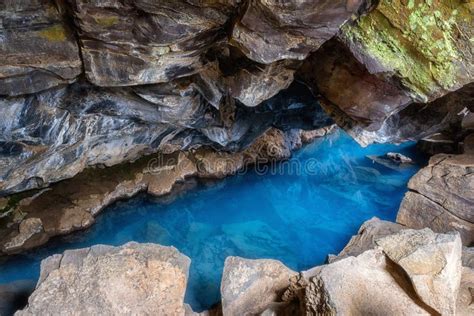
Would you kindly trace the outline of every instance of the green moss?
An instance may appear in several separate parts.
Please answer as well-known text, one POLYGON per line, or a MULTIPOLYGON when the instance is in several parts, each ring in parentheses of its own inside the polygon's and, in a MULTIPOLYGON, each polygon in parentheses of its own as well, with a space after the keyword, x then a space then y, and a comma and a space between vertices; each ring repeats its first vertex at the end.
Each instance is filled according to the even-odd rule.
POLYGON ((392 69, 400 79, 403 85, 412 91, 413 97, 425 100, 441 87, 448 90, 456 84, 456 78, 459 70, 456 62, 461 58, 454 39, 458 29, 456 24, 470 14, 466 5, 459 0, 411 0, 407 1, 395 0, 381 0, 377 8, 367 15, 362 17, 355 25, 348 25, 343 28, 343 33, 346 38, 361 45, 364 51, 386 69, 392 69))
POLYGON ((118 17, 116 16, 109 16, 105 17, 102 16, 98 17, 94 17, 94 20, 101 26, 106 27, 110 27, 116 25, 119 21, 118 17))
POLYGON ((58 42, 65 41, 67 37, 66 35, 66 31, 63 26, 58 24, 44 29, 39 32, 40 36, 50 41, 54 41, 58 42))

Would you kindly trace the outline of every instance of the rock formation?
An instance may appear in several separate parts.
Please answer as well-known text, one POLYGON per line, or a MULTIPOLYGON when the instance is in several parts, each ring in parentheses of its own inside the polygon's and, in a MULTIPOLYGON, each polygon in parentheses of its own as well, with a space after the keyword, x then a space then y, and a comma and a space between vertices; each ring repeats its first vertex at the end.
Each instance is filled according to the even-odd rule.
POLYGON ((305 142, 330 132, 334 128, 324 128, 320 130, 308 131, 291 130, 285 133, 272 127, 243 152, 233 153, 217 152, 210 148, 201 148, 184 152, 176 152, 169 154, 160 154, 143 158, 133 163, 126 163, 106 168, 88 169, 74 177, 53 185, 32 195, 22 194, 6 199, 3 218, 8 224, 0 229, 0 253, 18 253, 44 244, 53 236, 62 235, 91 226, 102 209, 119 199, 127 198, 144 191, 153 196, 163 196, 172 192, 175 185, 191 177, 208 178, 221 178, 235 173, 244 167, 259 163, 270 163, 289 158, 292 150, 300 146, 303 138, 305 142))
POLYGON ((271 303, 280 301, 282 292, 289 286, 290 278, 297 273, 285 267, 280 261, 266 259, 256 260, 249 260, 237 257, 228 257, 225 262, 221 285, 222 303, 222 311, 224 315, 254 315, 259 314, 266 310, 271 303))
POLYGON ((73 31, 68 24, 64 16, 65 7, 61 5, 59 1, 43 0, 21 1, 8 1, 0 2, 0 18, 2 22, 0 26, 0 53, 2 57, 0 61, 0 95, 7 95, 12 96, 33 93, 63 84, 73 83, 82 72, 82 63, 78 46, 73 31))
POLYGON ((34 292, 29 298, 28 305, 25 309, 16 313, 16 315, 62 314, 75 314, 80 315, 103 314, 126 315, 131 313, 163 315, 184 315, 185 309, 183 301, 187 282, 190 259, 178 252, 175 248, 149 244, 129 243, 120 247, 115 247, 99 245, 83 249, 68 251, 61 255, 53 255, 42 262, 40 279, 34 292))
POLYGON ((474 192, 474 157, 470 152, 459 155, 438 154, 432 157, 428 166, 420 170, 409 182, 408 186, 409 190, 402 201, 396 221, 411 228, 418 228, 429 227, 433 230, 439 232, 445 232, 453 230, 459 231, 464 245, 471 245, 474 241, 474 202, 472 192, 474 192))

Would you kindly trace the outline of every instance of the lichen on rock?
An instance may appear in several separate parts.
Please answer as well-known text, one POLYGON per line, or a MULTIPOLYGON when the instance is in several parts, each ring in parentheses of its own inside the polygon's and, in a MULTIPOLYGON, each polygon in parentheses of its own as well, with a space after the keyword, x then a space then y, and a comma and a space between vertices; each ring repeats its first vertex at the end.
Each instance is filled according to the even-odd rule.
POLYGON ((382 0, 373 11, 362 17, 353 25, 347 24, 343 27, 341 37, 347 44, 358 59, 365 64, 371 73, 377 73, 390 79, 400 82, 414 100, 424 102, 430 101, 450 91, 456 90, 473 79, 473 63, 471 50, 473 31, 472 24, 473 8, 471 4, 460 0, 411 0, 407 1, 397 0, 393 1, 382 0))

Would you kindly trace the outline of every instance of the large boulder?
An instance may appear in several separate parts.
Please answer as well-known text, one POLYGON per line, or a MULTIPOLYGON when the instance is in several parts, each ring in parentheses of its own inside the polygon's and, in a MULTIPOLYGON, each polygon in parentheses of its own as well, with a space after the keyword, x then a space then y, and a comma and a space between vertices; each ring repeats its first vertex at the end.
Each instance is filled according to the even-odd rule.
POLYGON ((409 292, 410 286, 408 281, 404 280, 401 274, 397 273, 392 264, 386 257, 381 249, 375 249, 367 251, 356 257, 349 257, 322 267, 313 272, 314 276, 310 278, 305 289, 303 306, 307 315, 430 315, 431 309, 424 309, 414 295, 409 292))
POLYGON ((86 76, 92 83, 102 86, 117 86, 147 84, 167 81, 195 73, 201 70, 203 66, 201 55, 206 49, 217 42, 225 39, 224 27, 236 7, 237 1, 201 1, 197 3, 181 0, 173 0, 156 2, 143 0, 135 1, 116 0, 103 2, 78 0, 69 0, 74 16, 79 35, 86 76))
POLYGON ((461 254, 462 246, 459 234, 435 234, 429 229, 421 230, 403 230, 396 234, 379 239, 376 242, 390 259, 404 270, 409 278, 419 298, 425 303, 433 308, 439 313, 443 315, 456 315, 456 304, 462 273, 461 254))
POLYGON ((459 231, 464 245, 470 245, 474 240, 474 198, 472 194, 474 190, 474 155, 470 154, 454 155, 439 154, 431 158, 428 166, 420 170, 409 182, 408 187, 410 191, 406 194, 401 204, 397 217, 397 222, 412 228, 418 229, 428 227, 437 232, 459 231))
POLYGON ((15 315, 54 315, 65 314, 86 315, 103 314, 116 315, 143 314, 166 315, 185 315, 184 299, 190 263, 189 258, 179 253, 175 248, 149 244, 129 243, 120 247, 115 247, 100 245, 78 250, 67 251, 63 254, 51 256, 42 262, 40 279, 34 292, 29 299, 27 307, 15 315))
POLYGON ((341 26, 350 19, 352 15, 365 8, 365 0, 313 0, 297 1, 251 0, 246 7, 242 16, 233 27, 231 43, 237 46, 251 59, 263 64, 267 64, 284 59, 295 59, 302 60, 306 58, 309 53, 316 50, 326 41, 335 35, 341 26))
POLYGON ((225 262, 221 285, 222 305, 222 311, 224 315, 253 315, 261 313, 271 307, 272 303, 281 301, 281 295, 285 289, 289 286, 289 279, 297 273, 289 269, 280 262, 275 260, 262 259, 260 260, 252 260, 235 257, 228 257, 225 262))
POLYGON ((22 94, 33 93, 59 85, 73 82, 82 73, 82 65, 77 44, 73 32, 68 26, 63 16, 64 7, 60 5, 58 1, 48 0, 32 0, 30 1, 0 1, 0 8, 0 56, 0 95, 8 95, 12 96, 22 94))

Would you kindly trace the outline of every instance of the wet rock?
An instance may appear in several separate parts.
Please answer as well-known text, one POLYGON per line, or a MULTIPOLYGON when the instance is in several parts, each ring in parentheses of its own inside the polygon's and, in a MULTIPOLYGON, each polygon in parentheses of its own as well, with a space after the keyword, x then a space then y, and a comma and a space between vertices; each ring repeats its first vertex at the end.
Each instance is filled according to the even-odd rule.
POLYGON ((201 55, 209 47, 225 39, 224 27, 236 8, 238 1, 200 1, 198 5, 187 1, 174 1, 156 2, 143 0, 137 1, 124 1, 120 0, 101 3, 79 0, 69 0, 74 16, 79 35, 86 76, 93 83, 100 86, 117 86, 147 84, 167 81, 199 72, 203 67, 201 55))
POLYGON ((439 154, 431 158, 428 166, 420 170, 410 181, 408 185, 409 191, 405 196, 401 204, 397 217, 397 222, 412 228, 418 229, 428 227, 437 232, 459 231, 464 245, 470 245, 474 240, 474 215, 472 211, 474 207, 474 201, 472 195, 474 188, 474 176, 472 172, 474 167, 474 156, 470 154, 456 155, 439 154))
POLYGON ((390 152, 382 156, 366 156, 374 162, 384 166, 391 169, 397 170, 405 168, 410 168, 413 164, 413 160, 410 158, 402 154, 390 152))
POLYGON ((320 0, 279 2, 281 1, 267 1, 253 0, 248 3, 241 17, 234 26, 232 33, 231 43, 237 46, 251 59, 263 64, 267 64, 284 59, 295 59, 302 60, 311 52, 316 50, 326 41, 335 35, 338 31, 340 26, 350 19, 352 15, 360 9, 365 9, 365 1, 350 1, 342 0, 334 1, 320 0))
POLYGON ((132 313, 165 315, 163 314, 177 315, 184 314, 185 310, 183 301, 187 282, 190 259, 180 253, 174 248, 151 244, 129 243, 120 247, 115 247, 99 245, 88 248, 63 252, 64 254, 51 256, 42 262, 41 276, 35 291, 28 300, 28 306, 16 315, 61 314, 109 314, 124 315, 132 313))
POLYGON ((389 82, 396 83, 401 87, 412 100, 420 102, 429 102, 447 93, 458 89, 474 80, 473 74, 474 66, 470 40, 474 32, 471 23, 473 10, 471 5, 465 1, 438 0, 433 2, 418 1, 382 0, 377 5, 370 13, 362 16, 354 23, 345 24, 339 37, 351 51, 357 60, 366 66, 369 73, 375 74, 389 82))
POLYGON ((415 294, 410 292, 410 285, 396 269, 379 248, 367 251, 356 257, 349 257, 319 268, 314 272, 314 276, 310 278, 304 294, 305 300, 303 304, 307 315, 351 315, 370 314, 377 315, 381 313, 395 315, 429 315, 432 310, 423 308, 415 294))
POLYGON ((2 22, 0 26, 0 53, 2 57, 0 61, 0 95, 8 95, 12 96, 37 92, 56 86, 73 82, 82 73, 82 65, 79 53, 79 49, 72 31, 68 26, 63 14, 64 8, 58 1, 48 0, 34 0, 32 1, 1 1, 0 6, 0 18, 2 22))
POLYGON ((333 125, 310 131, 304 130, 300 131, 300 136, 302 144, 307 144, 312 142, 319 138, 323 137, 337 130, 337 126, 338 125, 334 124, 333 125))
POLYGON ((461 241, 459 234, 435 234, 429 229, 421 230, 403 230, 396 234, 378 239, 376 242, 390 259, 404 270, 409 278, 419 298, 442 315, 456 315, 456 303, 461 277, 461 252, 462 248, 461 241))
MULTIPOLYGON (((5 243, 4 248, 5 252, 14 252, 18 250, 18 249, 27 248, 26 244, 29 240, 33 238, 37 239, 39 235, 44 235, 44 228, 41 219, 37 218, 28 218, 24 220, 19 224, 18 234, 12 238, 9 242, 5 243)), ((42 237, 39 238, 42 239, 42 237)))
POLYGON ((300 131, 283 132, 271 129, 256 140, 254 144, 242 152, 232 153, 219 152, 208 148, 202 148, 185 152, 176 152, 145 157, 133 163, 127 163, 105 168, 88 168, 74 177, 52 185, 48 188, 37 193, 25 192, 13 208, 4 220, 6 227, 0 227, 0 254, 18 253, 44 244, 52 237, 66 234, 89 227, 94 224, 96 216, 107 206, 120 199, 129 198, 140 192, 146 192, 154 196, 162 197, 173 192, 179 183, 185 184, 190 177, 213 178, 221 178, 235 173, 246 166, 258 163, 269 163, 288 158, 295 144, 293 140, 294 135, 299 135, 300 131))
POLYGON ((263 312, 268 309, 271 303, 280 301, 280 296, 284 290, 288 287, 290 277, 296 274, 278 261, 265 259, 257 260, 252 260, 235 257, 228 257, 225 262, 221 286, 222 304, 222 310, 224 315, 243 315, 258 314, 263 312))
POLYGON ((399 224, 381 220, 374 216, 373 218, 363 223, 359 229, 358 234, 353 236, 352 237, 349 242, 337 256, 330 255, 327 262, 331 263, 350 256, 357 256, 368 250, 373 249, 377 247, 376 240, 381 238, 387 236, 397 233, 403 229, 407 229, 405 227, 399 224))

